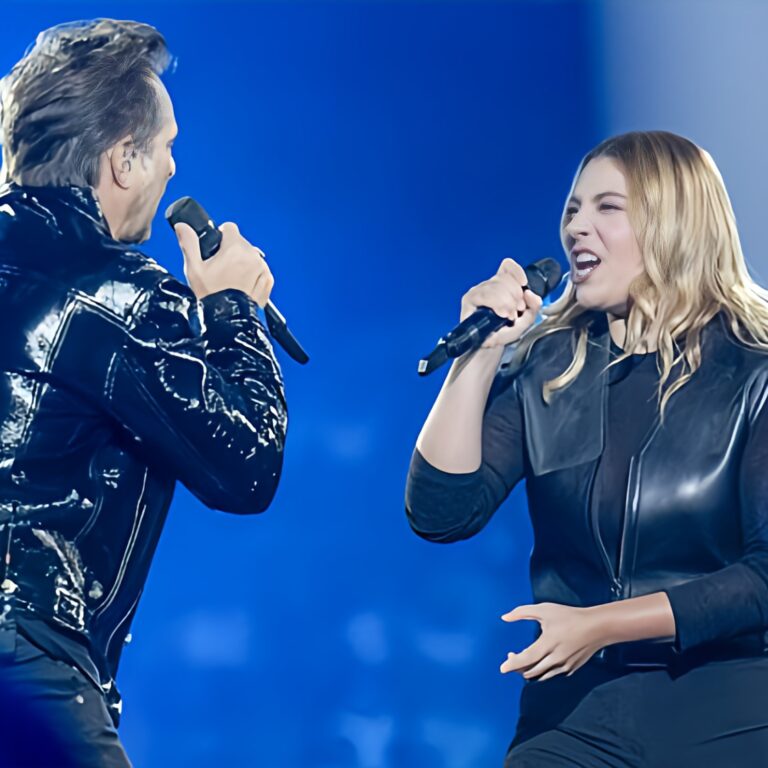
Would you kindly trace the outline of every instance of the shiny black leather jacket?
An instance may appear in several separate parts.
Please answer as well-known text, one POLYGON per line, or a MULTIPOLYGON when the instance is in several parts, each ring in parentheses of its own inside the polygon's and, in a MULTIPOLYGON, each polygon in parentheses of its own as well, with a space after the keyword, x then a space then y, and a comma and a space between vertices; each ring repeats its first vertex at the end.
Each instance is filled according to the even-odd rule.
MULTIPOLYGON (((586 606, 663 591, 669 596, 679 633, 674 642, 625 644, 608 652, 624 658, 629 665, 665 664, 676 655, 703 649, 704 655, 755 654, 764 653, 764 632, 768 627, 768 485, 764 466, 745 466, 745 453, 768 456, 767 413, 763 418, 763 431, 753 429, 766 407, 768 392, 768 354, 745 346, 734 338, 721 313, 702 330, 702 364, 689 382, 669 399, 663 426, 657 417, 629 465, 618 569, 615 573, 597 533, 590 496, 604 444, 610 336, 604 315, 597 315, 591 326, 585 366, 574 382, 545 405, 541 394, 543 382, 563 372, 572 358, 571 331, 558 331, 535 342, 526 360, 500 372, 492 395, 512 397, 523 413, 526 492, 535 537, 530 567, 534 601, 586 606)), ((445 542, 467 538, 482 528, 507 493, 491 470, 453 476, 431 467, 417 453, 412 464, 406 501, 412 527, 425 538, 445 542)))
POLYGON ((263 512, 273 498, 280 476, 287 419, 281 374, 257 314, 257 305, 239 290, 226 290, 197 301, 190 289, 145 255, 113 239, 90 188, 28 188, 10 184, 0 188, 0 558, 0 624, 25 616, 43 620, 87 641, 108 691, 178 479, 207 506, 238 514, 263 512))

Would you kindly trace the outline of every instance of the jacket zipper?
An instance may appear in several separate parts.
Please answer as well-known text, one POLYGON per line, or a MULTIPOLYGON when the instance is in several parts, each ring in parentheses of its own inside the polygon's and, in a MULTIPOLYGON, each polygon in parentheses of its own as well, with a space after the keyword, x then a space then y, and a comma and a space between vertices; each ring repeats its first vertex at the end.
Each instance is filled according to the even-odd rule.
MULTIPOLYGON (((593 536, 610 582, 610 588, 612 600, 616 600, 620 599, 623 593, 623 587, 620 578, 615 572, 600 534, 596 507, 593 503, 593 491, 594 483, 598 467, 601 459, 597 459, 593 468, 589 484, 588 502, 590 513, 590 518, 593 536)), ((622 546, 620 541, 620 551, 622 546)))
MULTIPOLYGON (((636 487, 642 455, 660 427, 660 415, 657 413, 637 452, 630 457, 630 461, 623 513, 622 528, 618 545, 618 563, 615 571, 600 536, 596 509, 592 502, 594 481, 602 456, 596 461, 592 471, 589 486, 588 501, 593 534, 610 581, 610 591, 614 601, 631 597, 631 580, 626 573, 626 550, 630 532, 634 532, 637 515, 637 498, 636 487)), ((602 388, 602 429, 603 451, 606 445, 608 391, 609 383, 605 381, 602 388)), ((636 542, 636 535, 631 539, 636 542)))
MULTIPOLYGON (((619 553, 617 581, 623 586, 619 596, 623 599, 631 597, 631 579, 625 574, 627 563, 627 542, 632 541, 635 545, 637 539, 636 532, 638 499, 637 488, 643 454, 660 427, 660 417, 657 413, 637 453, 632 456, 630 460, 621 537, 619 545, 619 553)), ((634 554, 631 561, 634 563, 634 554)))
POLYGON ((108 659, 110 650, 114 637, 118 630, 126 621, 134 610, 142 594, 141 590, 138 595, 133 600, 130 607, 126 613, 114 627, 105 645, 104 658, 108 659))
POLYGON ((148 469, 144 474, 144 478, 141 493, 137 505, 131 532, 113 584, 109 591, 102 601, 93 611, 94 618, 98 618, 109 608, 116 598, 124 579, 130 557, 137 541, 147 508, 145 500, 145 494, 148 475, 148 469))
MULTIPOLYGON (((597 510, 593 502, 593 496, 594 484, 598 468, 602 460, 602 454, 594 464, 589 481, 587 499, 589 519, 591 524, 593 537, 610 581, 611 596, 614 601, 620 599, 623 593, 623 587, 620 579, 620 575, 615 572, 600 534, 599 529, 599 522, 597 518, 597 510)), ((606 380, 601 388, 602 426, 601 424, 603 451, 606 447, 608 384, 606 380)), ((623 542, 619 541, 619 552, 622 548, 623 542)))
POLYGON ((15 589, 15 585, 9 579, 11 560, 11 551, 12 539, 17 517, 18 502, 13 501, 11 515, 9 520, 5 527, 6 529, 6 538, 5 545, 2 549, 2 579, 0 579, 0 592, 5 593, 12 593, 15 589))

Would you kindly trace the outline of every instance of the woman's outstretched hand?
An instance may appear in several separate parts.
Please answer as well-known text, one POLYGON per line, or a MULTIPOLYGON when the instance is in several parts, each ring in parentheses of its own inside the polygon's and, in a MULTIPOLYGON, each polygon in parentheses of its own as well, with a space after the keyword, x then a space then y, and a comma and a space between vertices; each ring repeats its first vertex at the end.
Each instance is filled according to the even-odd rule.
POLYGON ((519 653, 510 653, 500 667, 502 673, 517 671, 527 679, 545 680, 560 674, 570 675, 583 665, 599 650, 607 644, 603 631, 604 625, 598 612, 591 608, 581 608, 546 602, 533 605, 520 606, 501 617, 504 621, 533 620, 538 621, 541 627, 541 635, 528 647, 519 653))
POLYGON ((533 605, 523 605, 502 616, 503 621, 534 620, 540 622, 541 634, 536 641, 520 653, 510 653, 499 669, 503 673, 517 671, 527 679, 545 680, 560 674, 570 675, 583 665, 601 648, 617 643, 654 639, 672 642, 676 636, 675 618, 667 595, 663 591, 642 596, 584 608, 545 602, 533 605))

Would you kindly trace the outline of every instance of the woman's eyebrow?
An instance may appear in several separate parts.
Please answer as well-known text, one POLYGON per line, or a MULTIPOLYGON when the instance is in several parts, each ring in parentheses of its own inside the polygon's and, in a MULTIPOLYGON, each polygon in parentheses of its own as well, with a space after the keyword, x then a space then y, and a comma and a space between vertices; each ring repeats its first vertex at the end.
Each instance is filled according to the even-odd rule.
MULTIPOLYGON (((608 196, 615 196, 620 197, 626 199, 627 197, 625 194, 613 191, 607 191, 596 194, 593 198, 594 203, 605 197, 608 196)), ((568 204, 573 203, 578 205, 581 203, 581 199, 574 195, 569 198, 568 204)))
POLYGON ((613 191, 605 191, 594 196, 593 200, 598 201, 603 198, 607 196, 615 196, 620 197, 626 199, 627 196, 625 194, 613 191))

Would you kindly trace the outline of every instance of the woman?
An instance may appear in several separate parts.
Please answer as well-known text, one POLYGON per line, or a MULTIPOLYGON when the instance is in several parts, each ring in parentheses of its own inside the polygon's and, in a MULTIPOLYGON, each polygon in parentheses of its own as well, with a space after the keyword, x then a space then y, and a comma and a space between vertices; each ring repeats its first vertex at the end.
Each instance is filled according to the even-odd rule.
POLYGON ((521 653, 510 653, 500 669, 525 677, 517 732, 507 755, 506 766, 763 766, 768 764, 768 475, 768 302, 747 273, 728 196, 711 157, 685 138, 663 132, 637 132, 608 139, 587 155, 579 168, 562 218, 562 240, 572 268, 566 290, 535 325, 542 301, 526 288, 523 268, 506 258, 494 277, 472 288, 462 299, 461 319, 483 305, 515 322, 488 339, 482 349, 455 362, 419 437, 409 473, 406 500, 411 525, 422 537, 452 542, 478 533, 518 481, 524 478, 534 533, 531 573, 535 604, 516 608, 503 619, 538 621, 538 638, 521 653), (504 344, 517 345, 512 364, 499 368, 504 344))

